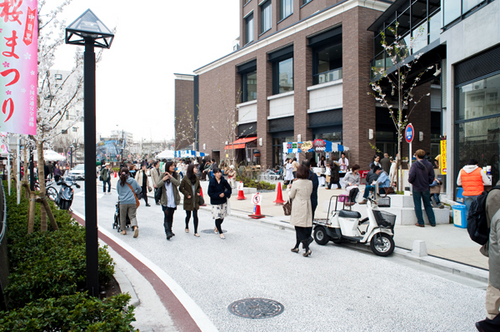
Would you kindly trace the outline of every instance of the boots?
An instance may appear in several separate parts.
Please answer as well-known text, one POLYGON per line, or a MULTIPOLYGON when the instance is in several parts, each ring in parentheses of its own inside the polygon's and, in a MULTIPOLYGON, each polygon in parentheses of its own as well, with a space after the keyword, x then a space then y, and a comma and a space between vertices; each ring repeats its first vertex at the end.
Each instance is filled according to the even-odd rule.
POLYGON ((166 234, 167 240, 170 240, 171 237, 175 235, 172 232, 172 222, 170 221, 166 221, 168 222, 164 223, 165 232, 166 234))

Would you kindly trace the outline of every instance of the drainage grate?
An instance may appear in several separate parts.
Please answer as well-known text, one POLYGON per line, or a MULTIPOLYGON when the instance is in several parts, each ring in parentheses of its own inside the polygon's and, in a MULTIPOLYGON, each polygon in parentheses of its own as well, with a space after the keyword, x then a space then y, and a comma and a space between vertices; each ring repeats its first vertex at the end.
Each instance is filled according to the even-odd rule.
MULTIPOLYGON (((218 236, 218 233, 215 233, 214 230, 215 229, 206 229, 208 230, 203 230, 200 232, 204 233, 209 234, 217 234, 218 236)), ((223 228, 223 233, 225 233, 228 231, 224 229, 223 228)))
POLYGON ((233 314, 240 317, 247 318, 255 319, 270 318, 276 316, 280 314, 284 311, 284 306, 280 303, 276 301, 268 299, 262 298, 249 298, 240 300, 234 302, 229 305, 228 310, 233 314))

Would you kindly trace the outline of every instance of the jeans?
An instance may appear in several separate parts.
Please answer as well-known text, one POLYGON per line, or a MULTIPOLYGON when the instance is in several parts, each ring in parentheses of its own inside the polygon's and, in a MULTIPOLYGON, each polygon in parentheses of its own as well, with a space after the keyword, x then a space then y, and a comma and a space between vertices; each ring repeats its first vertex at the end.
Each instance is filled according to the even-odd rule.
POLYGON ((465 215, 468 216, 468 214, 471 204, 478 196, 463 196, 464 198, 464 202, 466 206, 466 210, 465 215))
POLYGON ((430 192, 428 189, 427 191, 421 192, 417 191, 413 191, 413 197, 415 212, 417 220, 420 225, 424 225, 423 215, 422 210, 422 202, 423 200, 425 210, 428 218, 431 225, 436 225, 435 216, 431 205, 430 198, 430 192))
MULTIPOLYGON (((363 197, 365 199, 367 199, 369 195, 370 191, 374 191, 375 187, 376 186, 370 185, 366 185, 363 197)), ((379 194, 383 194, 385 193, 385 189, 381 187, 379 187, 379 194)))
POLYGON ((439 196, 439 194, 435 193, 437 194, 433 194, 434 201, 437 203, 435 204, 439 206, 441 204, 439 196))
POLYGON ((103 182, 103 191, 105 194, 106 190, 106 183, 108 186, 108 192, 110 192, 111 188, 110 178, 108 177, 109 178, 105 181, 101 181, 103 182))

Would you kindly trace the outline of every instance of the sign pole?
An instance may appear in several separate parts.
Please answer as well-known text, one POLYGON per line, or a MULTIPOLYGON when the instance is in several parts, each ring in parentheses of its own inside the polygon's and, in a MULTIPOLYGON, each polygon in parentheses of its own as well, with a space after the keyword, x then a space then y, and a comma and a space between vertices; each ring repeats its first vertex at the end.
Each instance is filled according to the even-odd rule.
POLYGON ((412 163, 412 142, 410 142, 409 145, 409 167, 411 167, 412 163))

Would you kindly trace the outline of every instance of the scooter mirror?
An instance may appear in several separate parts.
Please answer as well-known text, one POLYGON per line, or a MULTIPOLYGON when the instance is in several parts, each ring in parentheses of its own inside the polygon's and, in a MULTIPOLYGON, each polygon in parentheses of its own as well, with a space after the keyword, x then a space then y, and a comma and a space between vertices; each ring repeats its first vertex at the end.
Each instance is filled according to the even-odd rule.
POLYGON ((79 184, 75 183, 75 185, 77 188, 81 188, 81 186, 79 184))

